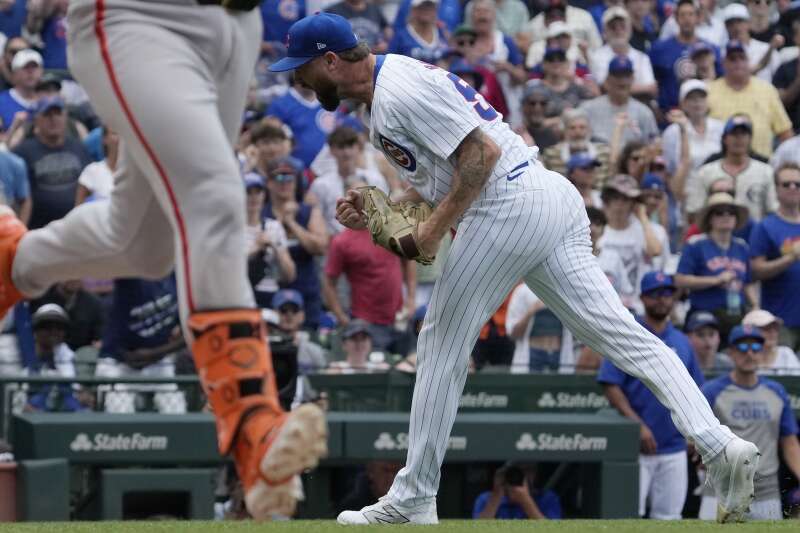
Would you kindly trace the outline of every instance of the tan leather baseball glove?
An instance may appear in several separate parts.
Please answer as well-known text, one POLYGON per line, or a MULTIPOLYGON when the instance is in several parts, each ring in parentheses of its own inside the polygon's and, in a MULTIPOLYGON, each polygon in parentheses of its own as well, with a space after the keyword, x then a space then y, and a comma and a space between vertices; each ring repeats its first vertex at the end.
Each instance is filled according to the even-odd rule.
POLYGON ((427 203, 399 202, 392 202, 384 192, 374 186, 358 187, 361 197, 363 206, 362 211, 367 220, 367 227, 371 233, 373 242, 378 245, 403 258, 413 260, 424 265, 431 265, 435 258, 424 253, 417 244, 417 227, 419 223, 428 219, 432 213, 432 209, 427 203))

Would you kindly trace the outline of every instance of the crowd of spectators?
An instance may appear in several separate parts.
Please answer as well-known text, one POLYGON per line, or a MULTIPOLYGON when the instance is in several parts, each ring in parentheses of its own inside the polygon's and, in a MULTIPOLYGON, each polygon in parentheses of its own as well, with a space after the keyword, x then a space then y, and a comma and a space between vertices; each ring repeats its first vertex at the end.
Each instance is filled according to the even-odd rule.
MULTIPOLYGON (((684 329, 703 371, 724 370, 728 332, 755 312, 767 339, 761 372, 800 374, 800 263, 800 138, 792 132, 800 120, 800 82, 797 77, 800 8, 788 2, 649 1, 479 0, 328 1, 266 0, 261 5, 264 29, 261 57, 254 73, 236 151, 246 191, 248 273, 260 308, 273 310, 273 326, 294 336, 303 372, 379 372, 398 363, 413 370, 416 329, 447 254, 446 242, 434 266, 424 267, 401 260, 372 245, 368 232, 345 229, 335 219, 335 201, 348 188, 371 185, 390 193, 403 187, 390 163, 370 142, 363 111, 344 104, 335 113, 323 110, 312 91, 285 75, 269 73, 266 67, 284 55, 286 33, 292 22, 318 9, 348 17, 357 35, 378 52, 405 54, 455 72, 471 84, 538 153, 545 166, 566 176, 582 194, 588 211, 595 255, 626 307, 644 317, 641 282, 652 270, 674 275, 676 290, 672 321, 684 329)), ((0 116, 4 149, 0 151, 0 179, 4 199, 32 229, 58 219, 82 203, 107 200, 112 191, 120 139, 99 122, 79 85, 70 78, 64 54, 64 0, 14 0, 0 5, 0 116)), ((44 305, 56 305, 66 313, 65 344, 71 351, 95 347, 98 375, 174 375, 174 324, 160 315, 166 305, 144 281, 84 279, 58 284, 38 301, 21 305, 5 318, 4 373, 39 368, 34 313, 44 305), (125 306, 150 318, 122 335, 125 306)), ((473 351, 475 372, 504 365, 518 372, 593 372, 602 358, 570 333, 536 295, 520 284, 487 323, 473 351)))

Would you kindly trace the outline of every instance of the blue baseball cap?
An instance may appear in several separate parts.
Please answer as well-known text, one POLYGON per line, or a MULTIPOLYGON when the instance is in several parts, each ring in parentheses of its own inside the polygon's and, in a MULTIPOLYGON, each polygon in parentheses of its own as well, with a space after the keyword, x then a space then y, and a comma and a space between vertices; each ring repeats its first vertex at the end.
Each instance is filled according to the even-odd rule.
POLYGON ((642 279, 640 287, 641 287, 641 293, 645 294, 652 291, 665 288, 676 290, 673 277, 661 271, 652 271, 645 274, 642 279))
POLYGON ((41 97, 36 103, 34 110, 34 115, 37 116, 50 110, 55 108, 60 109, 64 109, 65 104, 62 98, 58 96, 41 97))
POLYGON ((685 325, 684 329, 686 333, 690 333, 696 331, 701 328, 709 326, 719 331, 719 322, 713 314, 707 311, 698 311, 691 314, 685 325))
POLYGON ((744 45, 741 41, 737 40, 729 40, 725 48, 725 52, 726 58, 730 53, 740 52, 746 55, 748 54, 744 45))
POLYGON ((567 163, 567 174, 571 173, 578 168, 587 169, 590 167, 598 167, 602 165, 599 162, 587 152, 581 152, 571 155, 567 163))
POLYGON ((615 56, 609 63, 608 73, 611 75, 626 74, 632 74, 634 70, 632 61, 626 56, 615 56))
POLYGON ((666 185, 662 179, 658 175, 651 173, 647 173, 644 177, 642 182, 640 188, 642 192, 653 191, 666 192, 666 185))
POLYGON ((763 343, 764 342, 764 338, 760 330, 754 326, 748 325, 738 325, 732 329, 729 335, 729 344, 732 345, 737 343, 744 339, 752 339, 757 340, 763 343))
POLYGON ((277 309, 288 303, 294 304, 302 309, 304 306, 304 301, 303 297, 299 291, 292 289, 284 289, 277 292, 273 297, 272 302, 272 308, 277 309))
POLYGON ((752 135, 753 130, 751 121, 747 117, 743 115, 735 115, 729 118, 724 127, 723 132, 723 137, 729 134, 738 128, 745 129, 752 135))
POLYGON ((254 172, 250 172, 244 175, 244 180, 245 188, 248 189, 255 187, 265 189, 265 183, 263 177, 258 174, 254 172))
POLYGON ((271 72, 280 72, 295 69, 327 52, 338 52, 355 47, 358 43, 358 39, 354 33, 350 22, 345 18, 336 14, 323 12, 308 16, 294 23, 289 30, 287 40, 287 56, 268 67, 271 72))
POLYGON ((711 45, 704 41, 700 40, 689 47, 688 52, 689 57, 692 58, 705 53, 713 53, 714 51, 711 45))

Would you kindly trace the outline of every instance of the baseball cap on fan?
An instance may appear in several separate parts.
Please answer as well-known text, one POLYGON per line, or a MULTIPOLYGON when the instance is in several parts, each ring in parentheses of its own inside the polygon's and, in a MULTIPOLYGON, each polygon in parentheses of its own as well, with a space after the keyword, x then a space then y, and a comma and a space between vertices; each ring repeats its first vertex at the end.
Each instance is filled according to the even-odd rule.
POLYGON ((16 71, 23 68, 32 63, 38 66, 43 66, 43 60, 41 55, 36 51, 32 49, 24 49, 16 53, 13 57, 11 64, 11 70, 16 71))
POLYGON ((295 69, 328 52, 340 52, 354 47, 358 44, 358 40, 352 29, 350 22, 343 17, 332 13, 318 13, 306 17, 294 23, 289 30, 287 40, 287 56, 268 67, 271 72, 280 72, 295 69))

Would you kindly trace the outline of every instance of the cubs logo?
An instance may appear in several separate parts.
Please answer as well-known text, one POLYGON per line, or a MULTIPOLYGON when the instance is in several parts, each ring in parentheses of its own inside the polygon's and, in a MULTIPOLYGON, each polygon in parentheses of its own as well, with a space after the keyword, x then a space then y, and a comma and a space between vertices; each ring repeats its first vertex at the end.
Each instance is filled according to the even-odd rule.
POLYGON ((674 73, 678 80, 685 80, 694 77, 696 74, 696 66, 685 52, 673 65, 674 73))
POLYGON ((416 160, 410 151, 379 134, 379 138, 381 146, 385 153, 397 164, 404 169, 410 172, 414 172, 416 168, 416 160))
POLYGON ((327 134, 331 133, 336 126, 337 117, 336 113, 327 111, 323 109, 320 109, 317 114, 315 118, 317 126, 321 131, 327 134))
POLYGON ((282 19, 289 21, 293 21, 298 19, 300 10, 297 0, 281 0, 278 5, 277 8, 278 13, 282 19))

